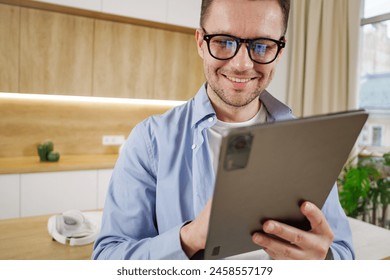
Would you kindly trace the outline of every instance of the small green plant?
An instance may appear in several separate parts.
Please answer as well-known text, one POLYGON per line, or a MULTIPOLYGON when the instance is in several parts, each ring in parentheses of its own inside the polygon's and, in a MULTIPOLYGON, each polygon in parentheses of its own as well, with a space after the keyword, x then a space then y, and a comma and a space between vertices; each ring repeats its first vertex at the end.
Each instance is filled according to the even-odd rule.
POLYGON ((340 176, 338 181, 340 189, 339 188, 340 203, 348 216, 356 218, 360 218, 365 221, 369 220, 374 224, 378 224, 383 227, 386 227, 387 217, 387 209, 390 202, 390 175, 387 166, 390 167, 390 153, 386 153, 381 157, 377 157, 355 158, 348 162, 340 176), (381 207, 381 217, 377 217, 379 207, 381 207))
POLYGON ((37 147, 38 156, 39 156, 41 162, 48 162, 46 161, 52 162, 56 162, 59 160, 60 156, 61 155, 57 152, 53 151, 53 146, 54 148, 53 142, 49 141, 46 141, 46 142, 38 144, 37 147))

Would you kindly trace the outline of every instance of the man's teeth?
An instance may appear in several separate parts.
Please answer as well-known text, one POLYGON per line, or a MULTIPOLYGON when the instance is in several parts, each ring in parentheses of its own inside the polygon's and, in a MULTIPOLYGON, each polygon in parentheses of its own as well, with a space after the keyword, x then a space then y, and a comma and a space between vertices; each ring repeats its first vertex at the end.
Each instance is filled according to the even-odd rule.
POLYGON ((241 79, 233 77, 227 77, 229 80, 237 83, 245 83, 250 81, 252 79, 241 79))

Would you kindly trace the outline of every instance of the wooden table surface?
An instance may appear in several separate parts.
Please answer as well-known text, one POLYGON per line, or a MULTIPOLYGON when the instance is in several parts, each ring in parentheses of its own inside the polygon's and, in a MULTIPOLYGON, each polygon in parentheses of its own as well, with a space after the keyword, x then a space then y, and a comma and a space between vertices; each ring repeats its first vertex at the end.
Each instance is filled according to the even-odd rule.
POLYGON ((86 260, 91 258, 93 243, 83 246, 74 246, 64 245, 52 240, 52 239, 47 230, 47 224, 49 216, 39 216, 37 217, 21 218, 2 220, 0 222, 0 260, 67 260, 71 259, 78 260, 86 260))
MULTIPOLYGON (((93 243, 83 246, 74 246, 64 245, 52 240, 47 229, 47 223, 50 216, 41 216, 0 220, 0 260, 87 260, 91 258, 93 243)), ((355 248, 356 258, 362 260, 385 259, 390 259, 390 231, 353 219, 349 218, 349 220, 353 234, 355 248)))

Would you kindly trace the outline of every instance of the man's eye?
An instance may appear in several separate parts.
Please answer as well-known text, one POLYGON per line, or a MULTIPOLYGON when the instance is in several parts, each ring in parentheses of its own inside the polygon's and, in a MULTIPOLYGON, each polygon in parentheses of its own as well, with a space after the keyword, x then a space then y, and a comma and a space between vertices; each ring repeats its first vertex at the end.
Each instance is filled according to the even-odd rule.
POLYGON ((216 40, 215 43, 221 47, 228 49, 234 49, 236 45, 236 42, 234 40, 222 39, 218 39, 220 40, 216 40))
POLYGON ((254 52, 259 55, 264 55, 266 53, 268 46, 264 44, 255 44, 253 48, 254 52))

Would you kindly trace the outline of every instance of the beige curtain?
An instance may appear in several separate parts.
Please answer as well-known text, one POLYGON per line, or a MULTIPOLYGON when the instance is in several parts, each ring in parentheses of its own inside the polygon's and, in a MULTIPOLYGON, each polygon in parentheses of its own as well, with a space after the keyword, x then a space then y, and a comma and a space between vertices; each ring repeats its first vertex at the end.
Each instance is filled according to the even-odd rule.
POLYGON ((290 49, 290 65, 289 69, 288 102, 296 116, 306 116, 324 113, 335 112, 355 108, 355 103, 357 92, 359 39, 360 21, 360 0, 292 0, 290 31, 288 41, 290 49))

